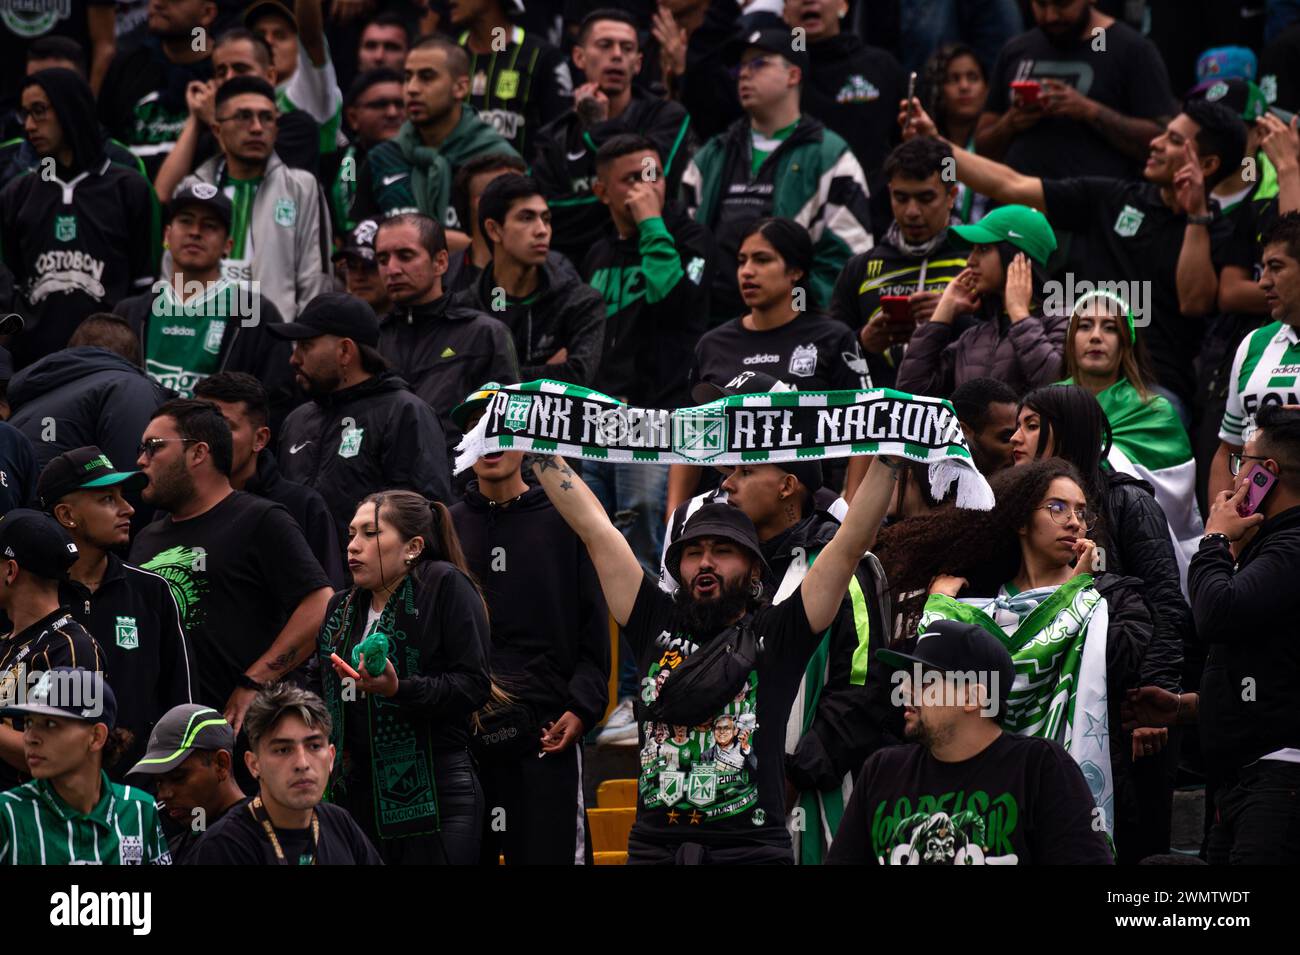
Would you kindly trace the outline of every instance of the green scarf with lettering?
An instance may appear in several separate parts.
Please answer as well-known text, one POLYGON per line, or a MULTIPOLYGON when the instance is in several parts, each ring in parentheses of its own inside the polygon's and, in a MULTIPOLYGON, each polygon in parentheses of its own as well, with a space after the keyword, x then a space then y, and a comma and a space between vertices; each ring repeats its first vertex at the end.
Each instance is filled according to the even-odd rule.
MULTIPOLYGON (((414 718, 410 710, 391 700, 370 693, 365 696, 367 723, 358 729, 368 740, 370 758, 369 777, 374 803, 374 829, 382 840, 429 834, 440 829, 430 732, 427 721, 414 718)), ((337 748, 328 796, 330 800, 349 806, 348 783, 365 781, 365 775, 354 765, 344 768, 345 745, 347 738, 345 687, 329 659, 332 652, 347 660, 353 647, 363 640, 370 593, 355 586, 327 618, 317 642, 322 675, 322 694, 332 719, 331 743, 337 748)), ((409 574, 386 603, 376 628, 389 636, 389 657, 399 680, 411 676, 420 652, 413 639, 420 627, 415 600, 415 583, 409 574)))

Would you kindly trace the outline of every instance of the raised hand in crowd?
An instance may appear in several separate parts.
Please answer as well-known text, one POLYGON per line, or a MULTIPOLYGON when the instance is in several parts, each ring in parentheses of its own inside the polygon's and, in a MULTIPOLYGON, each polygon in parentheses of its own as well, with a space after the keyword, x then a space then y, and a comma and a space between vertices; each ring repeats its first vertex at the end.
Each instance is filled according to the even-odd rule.
POLYGON ((956 276, 945 289, 930 317, 930 321, 945 324, 952 324, 958 316, 971 313, 978 309, 980 301, 977 275, 968 267, 956 276))
POLYGON ((600 89, 596 82, 588 82, 574 89, 574 106, 575 110, 585 126, 590 127, 606 121, 609 115, 609 99, 600 89))
POLYGON ((1195 140, 1189 138, 1184 144, 1184 164, 1176 171, 1173 182, 1175 201, 1180 210, 1187 215, 1203 215, 1208 211, 1207 196, 1203 171, 1201 167, 1199 153, 1195 140))
POLYGON ((1004 296, 1005 309, 1012 323, 1017 323, 1029 317, 1033 294, 1033 279, 1032 268, 1026 255, 1019 252, 1008 266, 1004 296))

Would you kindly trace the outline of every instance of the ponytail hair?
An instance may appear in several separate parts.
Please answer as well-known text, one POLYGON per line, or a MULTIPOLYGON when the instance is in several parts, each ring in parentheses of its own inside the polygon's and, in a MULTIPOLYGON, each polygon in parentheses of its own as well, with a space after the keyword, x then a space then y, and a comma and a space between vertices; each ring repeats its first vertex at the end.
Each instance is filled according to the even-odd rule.
MULTIPOLYGON (((373 493, 364 498, 361 505, 372 504, 378 513, 394 530, 404 543, 420 536, 425 543, 409 572, 419 581, 421 565, 428 561, 442 560, 449 563, 466 576, 479 596, 485 615, 491 617, 480 583, 469 567, 449 511, 441 502, 428 500, 418 493, 407 490, 392 490, 373 493)), ((500 684, 496 677, 489 672, 491 686, 489 700, 484 710, 496 709, 514 702, 513 698, 500 684)), ((475 726, 479 725, 479 713, 473 715, 475 726)))

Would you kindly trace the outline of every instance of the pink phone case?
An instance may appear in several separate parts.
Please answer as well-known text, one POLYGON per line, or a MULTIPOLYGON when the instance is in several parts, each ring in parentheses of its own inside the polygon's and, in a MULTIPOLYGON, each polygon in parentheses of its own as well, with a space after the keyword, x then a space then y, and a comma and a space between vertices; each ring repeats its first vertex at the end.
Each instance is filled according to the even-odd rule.
POLYGON ((1258 463, 1254 463, 1244 478, 1249 483, 1245 501, 1239 507, 1239 514, 1244 517, 1249 516, 1255 513, 1277 480, 1276 475, 1258 463))

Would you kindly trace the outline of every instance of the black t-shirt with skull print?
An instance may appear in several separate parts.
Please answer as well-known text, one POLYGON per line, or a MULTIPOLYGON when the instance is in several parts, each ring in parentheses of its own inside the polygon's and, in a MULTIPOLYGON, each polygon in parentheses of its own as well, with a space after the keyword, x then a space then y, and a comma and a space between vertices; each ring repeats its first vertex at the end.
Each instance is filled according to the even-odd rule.
POLYGON ((977 755, 959 762, 941 762, 920 745, 891 746, 873 753, 856 779, 852 796, 826 861, 830 864, 940 865, 1113 864, 1113 859, 1085 775, 1064 748, 1053 741, 1004 733, 977 755))
MULTIPOLYGON (((742 690, 711 719, 698 726, 672 726, 643 720, 639 725, 640 757, 637 810, 632 841, 666 847, 691 841, 714 847, 764 846, 790 849, 790 838, 785 826, 784 746, 786 727, 798 687, 821 634, 812 633, 801 600, 795 594, 777 606, 758 609, 751 624, 763 643, 759 663, 742 690)), ((707 644, 707 638, 674 630, 674 597, 661 590, 656 579, 645 576, 624 632, 637 658, 639 702, 652 703, 662 685, 690 654, 707 644)))

